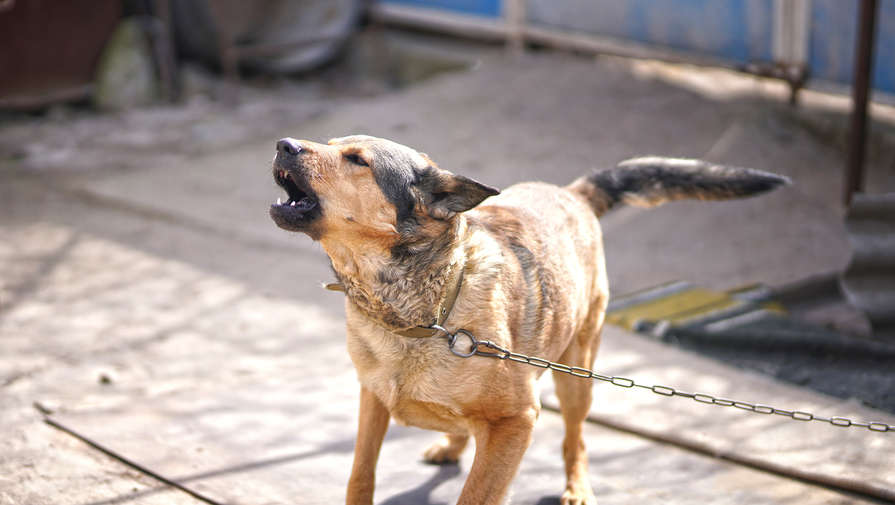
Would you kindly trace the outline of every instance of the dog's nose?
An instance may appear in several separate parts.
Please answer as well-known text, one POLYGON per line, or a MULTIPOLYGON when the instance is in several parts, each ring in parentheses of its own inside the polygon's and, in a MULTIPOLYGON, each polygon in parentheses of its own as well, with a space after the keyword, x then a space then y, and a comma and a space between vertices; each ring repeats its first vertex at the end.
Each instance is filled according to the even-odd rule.
POLYGON ((293 156, 298 154, 302 151, 302 147, 299 141, 292 138, 289 137, 281 139, 277 142, 277 152, 284 154, 293 155, 293 156))

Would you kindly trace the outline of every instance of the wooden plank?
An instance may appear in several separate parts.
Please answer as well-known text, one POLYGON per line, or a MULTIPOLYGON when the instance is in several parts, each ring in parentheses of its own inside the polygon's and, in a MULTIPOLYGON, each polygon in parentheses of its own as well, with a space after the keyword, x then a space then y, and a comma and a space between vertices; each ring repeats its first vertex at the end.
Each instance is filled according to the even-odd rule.
POLYGON ((667 320, 673 323, 685 323, 692 318, 747 305, 745 302, 732 298, 725 293, 715 292, 700 287, 694 287, 670 296, 661 298, 615 311, 607 315, 607 321, 631 330, 637 321, 642 320, 658 322, 663 320, 667 320))

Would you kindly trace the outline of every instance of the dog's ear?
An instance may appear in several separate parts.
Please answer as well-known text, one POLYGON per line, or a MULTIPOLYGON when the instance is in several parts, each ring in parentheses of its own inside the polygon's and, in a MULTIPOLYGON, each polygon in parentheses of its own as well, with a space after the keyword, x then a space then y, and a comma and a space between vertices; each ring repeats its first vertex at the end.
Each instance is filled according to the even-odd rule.
POLYGON ((437 219, 448 219, 459 213, 471 209, 489 197, 499 194, 499 190, 463 176, 457 175, 432 165, 418 171, 416 185, 421 194, 423 202, 430 216, 437 219))

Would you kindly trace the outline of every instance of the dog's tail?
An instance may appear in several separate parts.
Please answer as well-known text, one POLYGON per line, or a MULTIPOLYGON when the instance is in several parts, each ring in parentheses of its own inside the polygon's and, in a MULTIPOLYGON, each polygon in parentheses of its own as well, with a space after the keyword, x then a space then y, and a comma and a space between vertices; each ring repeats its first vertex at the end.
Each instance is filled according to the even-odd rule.
POLYGON ((620 202, 643 207, 652 207, 671 201, 684 199, 721 200, 744 197, 766 192, 791 181, 786 177, 758 170, 711 164, 700 160, 653 157, 642 157, 624 161, 609 170, 598 170, 571 183, 566 188, 579 194, 589 201, 595 213, 600 216, 620 202))

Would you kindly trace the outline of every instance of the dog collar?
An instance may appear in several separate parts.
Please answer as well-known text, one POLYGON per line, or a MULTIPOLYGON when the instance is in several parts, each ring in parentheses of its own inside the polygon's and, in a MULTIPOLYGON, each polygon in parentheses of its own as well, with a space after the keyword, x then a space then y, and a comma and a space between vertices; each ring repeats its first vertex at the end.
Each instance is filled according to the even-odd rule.
MULTIPOLYGON (((410 338, 425 338, 435 336, 439 331, 431 326, 441 326, 450 314, 459 293, 462 282, 464 271, 463 265, 453 267, 447 282, 447 287, 444 297, 438 307, 435 319, 431 325, 427 326, 420 326, 403 330, 397 331, 387 327, 374 319, 370 318, 370 320, 390 331, 399 335, 410 338)), ((345 286, 341 283, 329 283, 324 285, 325 289, 333 291, 346 292, 345 286)))

